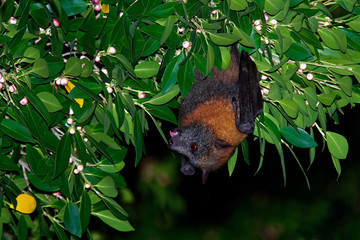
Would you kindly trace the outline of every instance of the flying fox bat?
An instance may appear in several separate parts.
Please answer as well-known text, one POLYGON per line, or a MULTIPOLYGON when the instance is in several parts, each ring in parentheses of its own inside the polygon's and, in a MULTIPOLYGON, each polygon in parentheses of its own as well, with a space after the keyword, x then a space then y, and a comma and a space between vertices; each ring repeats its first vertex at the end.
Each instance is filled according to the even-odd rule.
POLYGON ((205 183, 209 172, 217 169, 227 162, 234 152, 237 146, 245 139, 247 135, 253 132, 255 119, 262 111, 262 97, 260 89, 258 72, 255 64, 251 59, 247 52, 242 51, 240 55, 236 46, 231 47, 231 60, 228 69, 219 71, 215 66, 212 72, 212 78, 205 78, 199 71, 195 70, 195 79, 193 87, 181 102, 179 113, 179 123, 180 127, 170 131, 171 138, 168 143, 170 149, 182 154, 181 172, 187 175, 193 175, 196 167, 203 170, 203 183, 205 183))

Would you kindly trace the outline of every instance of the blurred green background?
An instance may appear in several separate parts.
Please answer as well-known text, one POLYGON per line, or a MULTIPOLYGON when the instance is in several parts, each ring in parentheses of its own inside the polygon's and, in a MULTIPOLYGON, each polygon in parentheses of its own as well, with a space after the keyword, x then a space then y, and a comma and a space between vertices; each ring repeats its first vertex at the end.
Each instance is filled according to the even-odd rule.
MULTIPOLYGON (((124 206, 130 215, 130 221, 136 230, 129 233, 119 233, 95 221, 91 223, 96 230, 93 234, 94 239, 122 239, 131 240, 200 239, 209 240, 232 239, 259 239, 263 240, 284 239, 304 240, 339 239, 360 239, 360 197, 359 193, 360 181, 359 177, 360 167, 358 152, 360 129, 359 123, 360 109, 347 109, 344 114, 349 118, 340 117, 340 125, 330 125, 329 129, 344 135, 349 140, 350 148, 348 159, 342 161, 342 174, 338 180, 329 152, 317 152, 315 161, 307 172, 312 190, 307 187, 305 178, 289 151, 286 156, 287 184, 284 186, 279 157, 274 147, 268 143, 266 147, 263 169, 254 177, 259 159, 259 143, 249 136, 251 166, 246 165, 240 155, 232 177, 228 177, 227 167, 209 175, 206 185, 201 184, 201 171, 190 177, 183 176, 180 172, 180 156, 168 151, 166 145, 156 133, 151 133, 146 138, 147 155, 136 169, 129 158, 125 172, 129 188, 122 191, 121 198, 128 203, 124 206)), ((308 150, 297 152, 304 169, 309 167, 308 150)), ((316 140, 319 145, 324 144, 318 135, 316 140)), ((164 126, 165 131, 172 129, 174 125, 164 126)))

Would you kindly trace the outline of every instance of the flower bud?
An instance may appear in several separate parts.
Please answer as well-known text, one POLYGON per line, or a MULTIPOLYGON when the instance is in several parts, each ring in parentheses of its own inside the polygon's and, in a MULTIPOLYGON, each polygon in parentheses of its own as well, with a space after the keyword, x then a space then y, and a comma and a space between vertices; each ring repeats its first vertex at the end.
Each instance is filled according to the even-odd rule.
POLYGON ((20 100, 20 104, 24 106, 28 104, 28 100, 25 96, 24 98, 20 100))
POLYGON ((55 18, 53 18, 53 23, 55 27, 58 27, 60 25, 57 19, 55 18))

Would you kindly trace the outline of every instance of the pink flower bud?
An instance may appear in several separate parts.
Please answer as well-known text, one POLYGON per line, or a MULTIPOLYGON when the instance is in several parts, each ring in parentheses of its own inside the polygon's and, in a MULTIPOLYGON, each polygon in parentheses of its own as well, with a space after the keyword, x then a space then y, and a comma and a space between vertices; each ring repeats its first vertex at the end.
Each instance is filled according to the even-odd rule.
POLYGON ((73 128, 70 128, 69 132, 71 135, 75 134, 76 131, 75 128, 71 127, 73 128))
POLYGON ((66 86, 68 83, 68 79, 66 77, 62 77, 64 78, 61 78, 60 83, 62 86, 66 86))
POLYGON ((90 189, 91 185, 88 183, 87 183, 84 185, 85 189, 90 189))
POLYGON ((139 92, 138 94, 138 98, 142 99, 146 97, 146 94, 143 92, 139 92))
POLYGON ((24 106, 28 104, 28 100, 25 96, 24 98, 20 100, 20 104, 24 106))
POLYGON ((3 83, 0 82, 0 91, 3 87, 3 83))
POLYGON ((77 170, 82 171, 83 171, 84 167, 83 165, 78 165, 77 168, 77 170))
POLYGON ((116 49, 112 46, 110 48, 109 46, 108 53, 115 54, 116 53, 116 49))
POLYGON ((192 43, 188 41, 184 41, 182 44, 183 48, 187 49, 191 47, 192 43))
POLYGON ((109 94, 113 93, 113 88, 109 87, 107 87, 107 90, 109 94))
POLYGON ((94 4, 94 10, 97 11, 101 11, 101 5, 100 4, 96 4, 95 6, 94 4))
POLYGON ((17 19, 14 17, 10 17, 9 22, 11 24, 16 24, 17 23, 17 19))
POLYGON ((72 123, 73 125, 73 119, 72 118, 68 118, 67 120, 67 124, 71 125, 72 123))
POLYGON ((312 75, 314 74, 308 73, 306 77, 307 77, 308 80, 313 80, 314 76, 312 75))
POLYGON ((74 174, 77 175, 79 174, 79 170, 78 169, 74 169, 74 174))
POLYGON ((100 55, 97 55, 95 58, 95 62, 100 62, 100 55))
POLYGON ((60 25, 57 19, 55 18, 53 18, 53 23, 55 27, 58 27, 60 25))
POLYGON ((15 92, 16 89, 14 85, 10 85, 12 86, 9 86, 9 92, 11 93, 15 92))

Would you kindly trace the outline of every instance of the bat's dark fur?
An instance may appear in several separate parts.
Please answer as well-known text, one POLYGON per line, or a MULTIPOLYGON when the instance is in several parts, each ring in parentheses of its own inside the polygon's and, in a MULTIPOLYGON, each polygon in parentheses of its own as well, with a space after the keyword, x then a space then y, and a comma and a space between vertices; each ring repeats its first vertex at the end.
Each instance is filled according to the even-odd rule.
POLYGON ((215 66, 212 73, 212 78, 206 78, 199 72, 195 70, 195 79, 193 87, 181 103, 179 115, 180 127, 171 132, 172 137, 169 142, 169 148, 183 155, 181 167, 181 171, 186 175, 193 175, 196 167, 203 170, 203 182, 205 182, 209 172, 218 168, 224 164, 232 155, 239 144, 245 139, 248 134, 253 132, 255 119, 262 111, 262 98, 259 85, 259 78, 255 63, 251 60, 248 54, 244 50, 240 55, 237 48, 234 45, 231 50, 231 61, 228 69, 219 71, 215 66))

